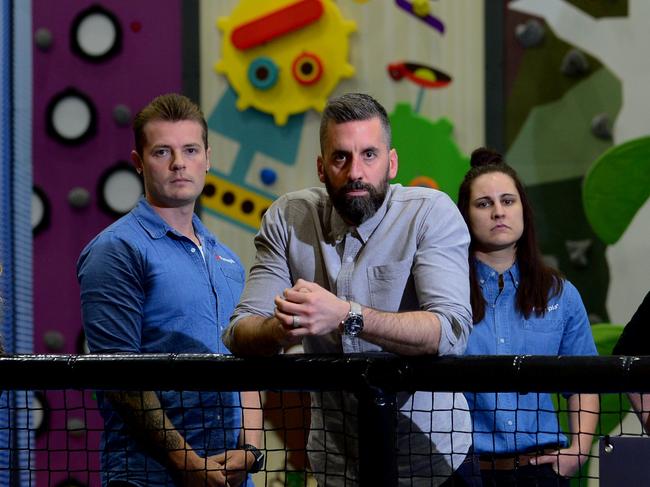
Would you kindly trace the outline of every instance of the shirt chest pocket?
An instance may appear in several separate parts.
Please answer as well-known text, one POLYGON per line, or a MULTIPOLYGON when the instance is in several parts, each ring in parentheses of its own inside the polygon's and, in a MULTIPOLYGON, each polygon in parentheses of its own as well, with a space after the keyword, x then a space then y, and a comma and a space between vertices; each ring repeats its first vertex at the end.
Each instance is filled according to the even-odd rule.
POLYGON ((230 305, 235 306, 239 300, 244 284, 242 272, 238 266, 234 265, 223 264, 218 266, 218 274, 224 275, 226 279, 217 283, 217 290, 223 292, 229 292, 229 296, 232 301, 230 305))
POLYGON ((370 295, 371 307, 379 310, 395 312, 399 310, 408 284, 411 273, 411 260, 402 260, 391 264, 369 267, 367 273, 370 295))
POLYGON ((562 319, 550 319, 543 317, 535 318, 531 317, 530 319, 524 320, 519 323, 519 330, 522 334, 524 339, 524 353, 536 355, 557 355, 558 353, 562 338, 562 319))

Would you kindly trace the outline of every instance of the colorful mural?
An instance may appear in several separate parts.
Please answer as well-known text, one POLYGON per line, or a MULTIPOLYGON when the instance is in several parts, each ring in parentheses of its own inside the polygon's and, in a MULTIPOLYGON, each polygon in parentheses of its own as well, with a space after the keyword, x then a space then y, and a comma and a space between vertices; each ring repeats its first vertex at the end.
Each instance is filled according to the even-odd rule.
MULTIPOLYGON (((213 164, 202 200, 205 218, 216 233, 225 235, 226 242, 239 250, 245 264, 253 263, 252 237, 267 206, 282 193, 304 187, 319 185, 314 163, 320 150, 318 143, 319 113, 329 96, 348 91, 364 91, 374 95, 390 110, 396 148, 400 157, 400 168, 395 183, 436 187, 456 198, 457 186, 467 167, 467 153, 482 143, 482 112, 482 52, 476 39, 476 63, 460 63, 460 56, 467 56, 467 45, 456 44, 466 26, 461 19, 472 2, 399 1, 379 6, 371 2, 275 0, 266 4, 262 11, 255 2, 229 0, 215 5, 209 2, 202 3, 203 23, 202 66, 214 68, 216 75, 202 77, 202 102, 209 117, 210 141, 213 147, 213 164), (458 102, 461 90, 477 98, 478 104, 461 113, 458 102)), ((479 32, 483 26, 479 21, 473 28, 479 32)))
POLYGON ((301 0, 288 3, 284 0, 265 1, 262 11, 257 0, 241 0, 233 10, 230 16, 219 18, 218 24, 222 37, 221 51, 222 57, 215 67, 216 71, 226 75, 230 84, 238 94, 237 107, 240 111, 252 107, 264 113, 272 114, 277 125, 285 125, 289 115, 301 113, 311 108, 319 111, 323 109, 328 97, 341 79, 352 76, 355 70, 348 62, 348 37, 356 28, 356 24, 344 18, 336 4, 331 0, 301 0))

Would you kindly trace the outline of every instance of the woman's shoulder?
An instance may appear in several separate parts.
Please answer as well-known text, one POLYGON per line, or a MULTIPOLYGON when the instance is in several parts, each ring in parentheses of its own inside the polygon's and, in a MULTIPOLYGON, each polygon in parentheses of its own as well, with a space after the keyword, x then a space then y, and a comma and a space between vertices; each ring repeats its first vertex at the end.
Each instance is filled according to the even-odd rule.
POLYGON ((560 309, 566 317, 571 316, 575 317, 585 315, 586 317, 586 310, 580 293, 576 286, 570 281, 565 278, 559 277, 561 288, 558 294, 549 299, 549 309, 551 308, 560 309))
POLYGON ((576 297, 580 298, 580 294, 576 286, 572 282, 567 279, 563 277, 556 277, 561 287, 561 291, 560 294, 564 297, 575 299, 576 297))

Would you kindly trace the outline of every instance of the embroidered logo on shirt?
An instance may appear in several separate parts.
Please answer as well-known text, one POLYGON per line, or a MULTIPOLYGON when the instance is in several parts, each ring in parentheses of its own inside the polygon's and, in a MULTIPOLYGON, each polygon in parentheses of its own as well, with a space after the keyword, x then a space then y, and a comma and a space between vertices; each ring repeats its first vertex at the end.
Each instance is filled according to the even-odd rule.
POLYGON ((559 308, 559 303, 556 303, 556 304, 548 306, 547 309, 548 312, 555 310, 559 308))
POLYGON ((232 259, 221 256, 222 255, 217 255, 216 258, 218 260, 224 261, 231 264, 235 264, 235 261, 232 259))

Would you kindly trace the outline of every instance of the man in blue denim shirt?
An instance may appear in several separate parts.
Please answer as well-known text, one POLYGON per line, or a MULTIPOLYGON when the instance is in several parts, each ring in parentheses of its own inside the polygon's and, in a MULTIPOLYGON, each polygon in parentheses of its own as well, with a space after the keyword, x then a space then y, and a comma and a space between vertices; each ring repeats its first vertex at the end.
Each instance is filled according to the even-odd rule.
MULTIPOLYGON (((157 97, 137 115, 134 121, 135 144, 132 159, 138 172, 144 176, 145 195, 133 210, 99 234, 82 252, 78 264, 84 327, 91 353, 228 353, 220 338, 243 288, 244 272, 238 258, 209 232, 194 213, 195 202, 201 193, 210 164, 206 122, 198 107, 185 97, 172 94, 157 97)), ((242 393, 242 403, 247 409, 242 422, 240 396, 237 392, 99 392, 98 397, 105 425, 102 441, 103 486, 237 486, 247 481, 247 472, 259 469, 259 444, 261 433, 261 413, 257 393, 242 393)))

